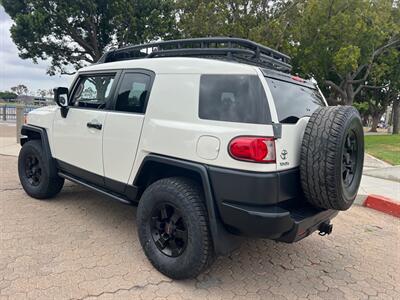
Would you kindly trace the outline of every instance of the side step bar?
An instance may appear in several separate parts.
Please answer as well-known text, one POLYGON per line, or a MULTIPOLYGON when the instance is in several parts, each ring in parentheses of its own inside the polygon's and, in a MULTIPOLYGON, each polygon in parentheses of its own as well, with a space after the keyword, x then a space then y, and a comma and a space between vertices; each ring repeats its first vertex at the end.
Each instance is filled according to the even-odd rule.
POLYGON ((58 175, 61 177, 69 180, 91 189, 97 192, 112 198, 114 200, 124 203, 124 204, 133 205, 134 203, 130 201, 126 198, 123 196, 118 195, 110 192, 97 186, 95 186, 87 182, 80 179, 78 179, 70 175, 66 174, 62 172, 58 172, 58 175))

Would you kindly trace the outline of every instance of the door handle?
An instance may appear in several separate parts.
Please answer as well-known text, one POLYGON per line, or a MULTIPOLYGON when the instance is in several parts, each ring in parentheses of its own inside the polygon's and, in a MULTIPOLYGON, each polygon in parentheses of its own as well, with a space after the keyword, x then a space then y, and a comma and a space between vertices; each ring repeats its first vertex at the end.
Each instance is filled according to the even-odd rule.
POLYGON ((88 122, 87 125, 88 128, 92 128, 94 129, 101 130, 102 128, 102 124, 98 123, 96 123, 88 122))

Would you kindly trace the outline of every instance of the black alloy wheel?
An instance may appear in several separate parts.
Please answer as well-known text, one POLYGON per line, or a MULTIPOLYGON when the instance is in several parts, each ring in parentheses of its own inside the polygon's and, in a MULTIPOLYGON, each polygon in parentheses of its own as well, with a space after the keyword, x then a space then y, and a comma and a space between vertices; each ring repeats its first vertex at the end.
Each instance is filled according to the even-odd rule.
POLYGON ((42 172, 42 168, 38 158, 35 155, 31 154, 26 157, 25 162, 25 174, 29 183, 33 186, 37 186, 40 184, 41 180, 42 172))
POLYGON ((184 279, 196 277, 212 263, 214 256, 212 240, 210 233, 207 210, 205 204, 204 194, 199 183, 191 179, 180 177, 161 178, 154 182, 146 188, 140 199, 137 212, 137 219, 139 240, 148 259, 157 270, 169 277, 175 279, 184 279))
POLYGON ((353 182, 357 169, 357 166, 358 148, 359 150, 357 138, 354 130, 350 129, 347 133, 343 147, 342 173, 342 179, 344 188, 350 187, 353 182))
POLYGON ((21 184, 26 193, 30 196, 37 199, 48 199, 53 197, 61 191, 65 180, 57 175, 58 170, 53 162, 52 164, 52 158, 47 156, 45 151, 42 149, 42 140, 29 140, 23 144, 18 159, 18 173, 21 184))
POLYGON ((152 237, 158 249, 164 254, 170 257, 176 257, 182 254, 186 247, 188 236, 187 227, 180 211, 171 203, 162 203, 155 208, 153 212, 152 217, 150 220, 151 232, 152 237))

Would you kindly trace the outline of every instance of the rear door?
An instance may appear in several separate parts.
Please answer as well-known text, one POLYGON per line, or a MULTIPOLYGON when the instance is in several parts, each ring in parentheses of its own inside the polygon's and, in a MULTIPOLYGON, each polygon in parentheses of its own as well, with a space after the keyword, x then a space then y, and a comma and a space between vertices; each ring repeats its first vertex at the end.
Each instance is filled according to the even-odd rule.
POLYGON ((139 70, 137 71, 128 71, 123 73, 117 88, 114 99, 112 111, 109 112, 106 117, 103 135, 103 156, 105 180, 106 186, 111 189, 118 192, 124 192, 127 183, 134 163, 141 134, 148 100, 150 95, 150 91, 154 75, 151 71, 139 70))
POLYGON ((303 80, 297 77, 281 79, 279 78, 267 77, 266 79, 274 102, 278 121, 282 127, 282 137, 276 141, 276 149, 277 169, 281 170, 293 168, 300 165, 300 153, 302 141, 305 129, 309 119, 313 112, 320 107, 326 105, 325 101, 317 87, 310 84, 302 84, 303 80))

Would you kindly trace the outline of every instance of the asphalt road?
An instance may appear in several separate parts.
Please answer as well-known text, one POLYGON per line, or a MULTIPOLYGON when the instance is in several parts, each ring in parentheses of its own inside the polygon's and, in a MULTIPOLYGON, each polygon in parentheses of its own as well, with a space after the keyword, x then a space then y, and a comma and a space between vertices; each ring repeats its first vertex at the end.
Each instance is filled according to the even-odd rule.
POLYGON ((136 209, 112 201, 100 195, 68 182, 62 192, 52 201, 40 201, 29 198, 22 189, 17 178, 15 157, 0 156, 0 299, 230 299, 400 299, 400 220, 363 207, 355 206, 349 211, 341 214, 334 220, 334 233, 326 238, 315 234, 295 244, 276 243, 268 240, 245 239, 241 247, 229 256, 219 257, 209 270, 194 280, 173 281, 157 272, 146 259, 142 251, 137 237, 135 219, 136 209))

